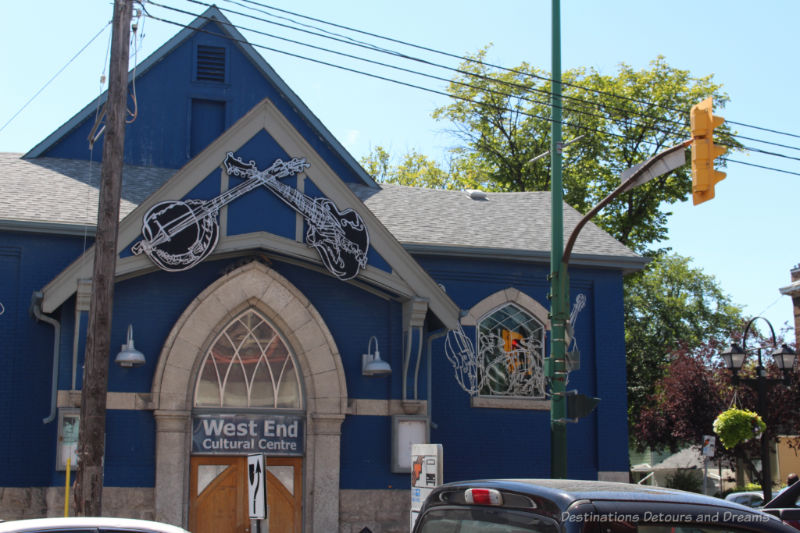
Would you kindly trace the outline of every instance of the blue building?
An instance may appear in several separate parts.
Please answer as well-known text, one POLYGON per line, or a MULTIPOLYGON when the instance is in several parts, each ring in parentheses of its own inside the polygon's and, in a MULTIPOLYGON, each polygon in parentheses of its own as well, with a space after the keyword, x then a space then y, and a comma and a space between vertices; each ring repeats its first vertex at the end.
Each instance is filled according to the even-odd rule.
MULTIPOLYGON (((123 356, 110 352, 103 514, 152 518, 201 530, 220 531, 219 517, 236 532, 248 529, 247 454, 265 454, 270 525, 274 531, 356 531, 407 527, 410 501, 410 442, 442 443, 445 481, 478 477, 550 477, 549 388, 542 369, 548 350, 550 194, 430 190, 377 184, 214 7, 138 66, 134 84, 140 113, 127 128, 111 336, 123 356)), ((102 133, 95 123, 104 94, 26 154, 0 154, 0 312, 0 519, 61 514, 68 463, 74 471, 93 262, 102 133)), ((590 223, 578 239, 571 264, 572 350, 581 354, 567 387, 603 399, 593 414, 568 427, 568 475, 584 479, 628 480, 622 275, 642 268, 644 260, 590 223)), ((567 232, 581 215, 565 205, 567 232)))

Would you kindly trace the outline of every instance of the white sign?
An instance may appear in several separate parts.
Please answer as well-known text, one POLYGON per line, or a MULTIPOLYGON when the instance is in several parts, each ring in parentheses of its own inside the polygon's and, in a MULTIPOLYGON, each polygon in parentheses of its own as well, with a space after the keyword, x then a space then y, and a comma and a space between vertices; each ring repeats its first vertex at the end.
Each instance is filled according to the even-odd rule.
POLYGON ((262 519, 266 518, 266 474, 264 466, 264 458, 263 454, 252 454, 248 456, 248 499, 249 517, 252 519, 262 519))
POLYGON ((411 530, 413 528, 424 501, 434 488, 443 483, 443 448, 441 444, 411 444, 411 489, 412 493, 411 506, 411 530))
POLYGON ((715 436, 704 435, 703 440, 702 455, 709 457, 714 457, 715 453, 715 436))

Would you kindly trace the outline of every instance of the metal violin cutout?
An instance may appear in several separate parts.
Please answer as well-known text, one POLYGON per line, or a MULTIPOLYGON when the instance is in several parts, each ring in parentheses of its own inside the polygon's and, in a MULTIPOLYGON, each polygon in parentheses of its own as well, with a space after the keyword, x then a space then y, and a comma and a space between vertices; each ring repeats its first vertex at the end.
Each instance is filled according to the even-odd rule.
POLYGON ((222 207, 255 188, 264 186, 304 217, 308 225, 305 242, 316 249, 324 265, 333 275, 343 280, 352 279, 366 265, 369 240, 365 225, 359 215, 351 209, 340 211, 330 200, 323 198, 312 198, 277 180, 300 173, 310 166, 304 158, 294 158, 287 163, 278 158, 268 169, 259 172, 254 162, 245 163, 228 151, 224 164, 227 173, 232 176, 247 178, 243 182, 211 200, 185 200, 165 201, 152 206, 144 216, 142 230, 143 239, 132 246, 132 252, 136 255, 144 253, 161 269, 174 272, 190 269, 208 256, 215 249, 219 236, 218 212, 222 207))
MULTIPOLYGON (((339 210, 333 202, 326 198, 312 198, 297 190, 278 181, 275 176, 269 175, 270 169, 259 171, 253 161, 246 164, 229 152, 223 164, 229 175, 245 177, 249 180, 261 179, 264 185, 278 197, 304 217, 308 227, 305 237, 306 243, 316 249, 324 266, 335 276, 342 280, 352 279, 366 266, 369 247, 369 237, 364 223, 359 214, 352 209, 339 210), (269 177, 261 178, 266 173, 269 177)), ((303 164, 308 166, 303 158, 303 164)))

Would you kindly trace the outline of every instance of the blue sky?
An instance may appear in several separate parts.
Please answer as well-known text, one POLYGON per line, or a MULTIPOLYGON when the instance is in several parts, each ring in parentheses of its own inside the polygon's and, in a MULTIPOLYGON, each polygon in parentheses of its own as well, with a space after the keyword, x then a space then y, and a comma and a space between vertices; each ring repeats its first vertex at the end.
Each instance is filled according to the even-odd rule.
MULTIPOLYGON (((562 0, 562 70, 584 65, 612 75, 621 61, 639 69, 661 54, 672 67, 687 69, 696 77, 712 74, 732 99, 725 109, 714 111, 731 121, 800 135, 800 112, 794 101, 800 79, 797 60, 800 1, 765 0, 756 4, 739 0, 703 2, 676 0, 668 3, 638 0, 562 0)), ((690 202, 672 207, 668 247, 693 259, 693 265, 716 277, 721 286, 749 315, 763 315, 777 328, 793 322, 791 300, 777 291, 790 282, 789 270, 800 262, 800 250, 795 223, 800 177, 731 163, 712 201, 694 207, 690 202)), ((272 6, 463 56, 493 42, 489 61, 511 68, 524 60, 548 72, 551 68, 551 0, 426 0, 382 1, 260 0, 272 6)), ((447 101, 444 97, 256 48, 357 160, 379 144, 398 155, 412 149, 435 157, 454 142, 445 125, 431 119, 431 111, 447 101)), ((3 4, 0 20, 0 72, 4 72, 0 102, 0 128, 104 26, 113 14, 110 0, 53 1, 30 0, 3 4)), ((99 79, 107 66, 109 27, 0 132, 0 152, 26 152, 103 91, 99 79)), ((145 18, 136 57, 140 62, 178 31, 179 27, 145 18)), ((251 42, 338 63, 346 61, 244 31, 251 42)), ((735 154, 737 160, 799 172, 798 160, 753 154, 735 154)), ((735 125, 738 134, 800 148, 800 139, 735 125)), ((313 39, 225 12, 234 23, 309 41, 313 39)), ((186 24, 193 18, 148 3, 151 14, 186 24)), ((386 74, 443 91, 445 84, 392 72, 386 74)), ((165 4, 198 14, 204 6, 182 0, 159 0, 165 4)), ((800 158, 800 151, 744 141, 750 145, 800 158)), ((232 2, 218 0, 219 7, 265 17, 232 2)), ((357 69, 378 72, 377 66, 355 65, 357 69)), ((455 60, 435 59, 455 66, 455 60)))

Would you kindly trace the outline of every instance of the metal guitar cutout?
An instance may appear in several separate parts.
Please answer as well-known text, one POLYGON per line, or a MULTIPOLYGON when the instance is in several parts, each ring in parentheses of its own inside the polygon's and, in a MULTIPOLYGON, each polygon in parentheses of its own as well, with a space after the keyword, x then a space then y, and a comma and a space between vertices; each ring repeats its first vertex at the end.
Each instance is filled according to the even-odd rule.
POLYGON ((279 198, 303 216, 308 226, 305 237, 306 243, 317 251, 323 264, 330 273, 342 280, 353 279, 367 264, 367 253, 369 249, 369 238, 366 227, 359 214, 352 209, 339 210, 333 202, 326 198, 312 198, 297 190, 278 181, 275 176, 260 177, 271 170, 259 171, 253 161, 246 164, 230 152, 223 163, 229 175, 248 177, 248 181, 257 178, 279 198))
POLYGON ((144 253, 163 270, 174 272, 190 269, 208 256, 215 249, 219 236, 218 212, 221 208, 246 193, 264 184, 267 179, 275 179, 295 174, 302 171, 309 166, 304 159, 295 158, 286 163, 279 159, 263 172, 210 200, 176 200, 160 202, 151 207, 143 218, 142 235, 144 239, 134 244, 131 250, 134 255, 144 253))
POLYGON ((259 172, 254 162, 244 163, 229 151, 223 164, 229 175, 248 179, 211 200, 177 200, 161 202, 151 207, 143 218, 142 239, 131 247, 133 255, 144 253, 161 269, 174 272, 190 269, 208 256, 215 249, 219 236, 218 213, 221 208, 246 193, 260 186, 265 186, 291 207, 304 216, 309 227, 306 233, 306 243, 316 249, 325 267, 340 280, 352 279, 366 265, 369 240, 363 220, 351 209, 340 211, 330 200, 323 198, 312 198, 278 181, 278 179, 299 173, 310 166, 304 158, 294 158, 287 163, 278 158, 268 169, 259 172))

